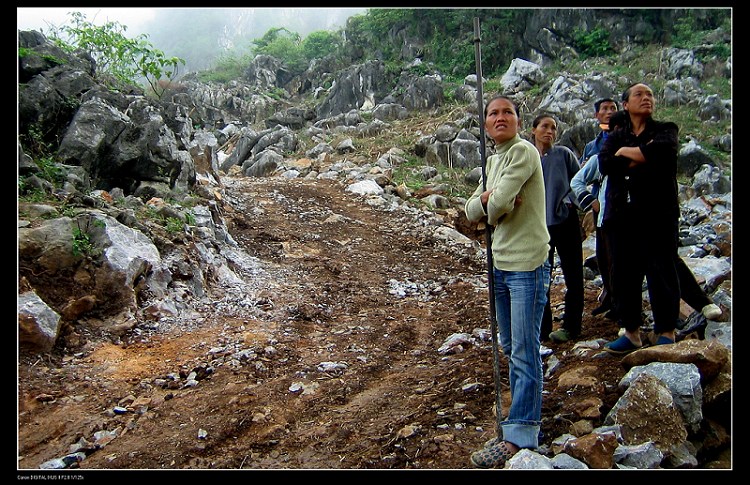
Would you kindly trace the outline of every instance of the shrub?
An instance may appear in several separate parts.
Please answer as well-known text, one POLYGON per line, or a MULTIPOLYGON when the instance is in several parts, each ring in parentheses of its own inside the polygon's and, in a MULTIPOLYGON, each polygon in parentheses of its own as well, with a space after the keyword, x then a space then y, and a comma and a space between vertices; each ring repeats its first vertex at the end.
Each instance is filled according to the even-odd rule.
POLYGON ((51 38, 54 43, 67 52, 72 52, 79 48, 89 52, 96 62, 97 74, 103 79, 111 79, 109 88, 122 89, 127 85, 138 85, 140 80, 145 80, 157 96, 161 97, 164 91, 157 82, 165 75, 171 82, 178 76, 179 64, 185 65, 185 60, 177 57, 166 57, 162 51, 155 48, 147 39, 148 35, 142 34, 132 39, 125 36, 126 27, 118 22, 108 22, 100 26, 95 25, 87 20, 85 15, 79 12, 70 12, 71 24, 66 24, 51 33, 51 38))

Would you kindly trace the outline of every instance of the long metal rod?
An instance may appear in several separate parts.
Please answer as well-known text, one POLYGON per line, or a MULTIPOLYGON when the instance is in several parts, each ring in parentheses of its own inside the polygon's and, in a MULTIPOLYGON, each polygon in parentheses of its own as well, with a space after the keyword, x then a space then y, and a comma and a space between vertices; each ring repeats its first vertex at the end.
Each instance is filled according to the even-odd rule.
MULTIPOLYGON (((492 235, 493 227, 488 222, 485 226, 485 234, 487 261, 489 298, 490 326, 492 337, 493 365, 496 403, 497 433, 498 439, 502 439, 502 400, 500 380, 500 356, 496 315, 494 284, 494 268, 492 252, 492 235)), ((483 191, 487 190, 486 158, 485 125, 483 91, 483 76, 481 64, 481 51, 480 18, 474 17, 474 34, 477 88, 477 99, 480 135, 480 153, 482 173, 482 183, 483 191)))

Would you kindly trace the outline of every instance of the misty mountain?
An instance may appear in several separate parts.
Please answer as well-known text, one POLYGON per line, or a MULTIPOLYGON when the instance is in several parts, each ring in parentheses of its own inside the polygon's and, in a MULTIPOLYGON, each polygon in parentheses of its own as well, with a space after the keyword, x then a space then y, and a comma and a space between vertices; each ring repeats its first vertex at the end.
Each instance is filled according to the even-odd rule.
POLYGON ((311 32, 322 30, 334 31, 344 26, 349 17, 356 14, 364 14, 367 9, 361 8, 250 8, 246 9, 220 8, 179 8, 175 9, 159 9, 152 20, 143 24, 137 33, 146 33, 151 43, 170 57, 175 56, 186 60, 183 72, 203 70, 213 67, 216 60, 223 55, 241 55, 249 52, 254 39, 262 37, 269 29, 283 27, 304 37, 311 32))

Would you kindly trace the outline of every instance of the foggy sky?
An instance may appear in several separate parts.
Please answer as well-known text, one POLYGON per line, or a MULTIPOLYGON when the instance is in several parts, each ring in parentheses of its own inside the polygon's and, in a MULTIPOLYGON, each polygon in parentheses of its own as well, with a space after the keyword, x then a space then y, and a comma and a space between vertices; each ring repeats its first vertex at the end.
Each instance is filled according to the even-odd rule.
POLYGON ((116 22, 126 27, 124 33, 130 39, 144 33, 154 47, 164 52, 167 57, 178 57, 186 60, 185 71, 201 70, 211 68, 216 59, 226 54, 244 53, 252 48, 254 39, 261 38, 269 29, 282 27, 299 34, 303 38, 311 32, 321 30, 334 31, 345 26, 346 20, 349 16, 366 13, 366 8, 211 8, 204 7, 148 8, 89 8, 63 7, 57 8, 17 7, 18 30, 36 30, 46 34, 70 21, 69 11, 84 13, 87 21, 100 25, 109 22, 116 22))

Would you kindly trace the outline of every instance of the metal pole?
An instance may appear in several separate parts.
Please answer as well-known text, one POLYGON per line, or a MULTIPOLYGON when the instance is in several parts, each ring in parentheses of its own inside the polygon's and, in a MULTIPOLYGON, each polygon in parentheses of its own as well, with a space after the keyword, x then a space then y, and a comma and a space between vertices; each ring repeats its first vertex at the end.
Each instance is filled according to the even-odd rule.
MULTIPOLYGON (((498 440, 502 439, 502 400, 500 378, 500 358, 495 303, 494 280, 494 268, 492 252, 492 235, 493 227, 488 222, 485 227, 485 234, 487 261, 490 321, 490 326, 492 338, 493 364, 496 402, 497 434, 498 440)), ((474 34, 477 88, 477 99, 480 135, 480 153, 482 173, 482 183, 483 191, 487 191, 486 159, 485 126, 483 91, 483 77, 481 65, 481 57, 480 18, 474 17, 474 34)))

